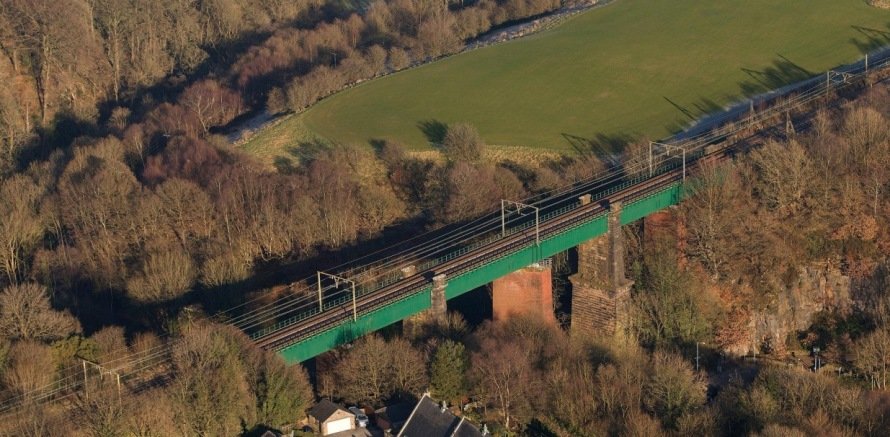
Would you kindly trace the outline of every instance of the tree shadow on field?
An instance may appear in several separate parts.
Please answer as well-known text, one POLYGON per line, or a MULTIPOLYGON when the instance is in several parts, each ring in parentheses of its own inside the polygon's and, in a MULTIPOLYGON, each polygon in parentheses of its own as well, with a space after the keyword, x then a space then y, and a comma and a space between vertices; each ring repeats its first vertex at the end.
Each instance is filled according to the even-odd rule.
POLYGON ((430 143, 434 145, 441 145, 444 139, 448 129, 448 125, 438 120, 431 119, 419 122, 417 126, 427 138, 430 143))
POLYGON ((741 67, 741 71, 751 78, 738 84, 744 96, 751 96, 771 91, 782 87, 791 84, 809 79, 817 74, 795 63, 781 54, 777 54, 777 59, 773 61, 771 66, 761 70, 741 67))
POLYGON ((672 100, 666 96, 663 96, 663 99, 676 109, 682 113, 684 117, 688 118, 690 121, 694 121, 699 117, 692 112, 692 110, 687 107, 683 106, 672 100))
POLYGON ((378 157, 384 149, 387 143, 385 139, 373 138, 368 141, 368 143, 371 147, 375 153, 378 157))
POLYGON ((296 144, 285 147, 285 151, 288 155, 280 155, 275 157, 273 161, 273 165, 281 174, 294 174, 302 167, 313 161, 319 154, 330 149, 331 145, 319 140, 314 140, 310 141, 303 141, 296 144))
POLYGON ((624 151, 627 145, 635 141, 635 137, 625 133, 611 134, 607 134, 599 133, 589 138, 567 133, 561 133, 561 135, 577 153, 583 156, 594 157, 610 167, 620 165, 621 155, 624 151))
POLYGON ((706 98, 702 98, 697 101, 685 106, 663 95, 665 101, 682 114, 682 116, 674 121, 669 123, 665 126, 668 132, 677 133, 682 132, 707 120, 711 117, 722 112, 725 108, 714 100, 706 98))
POLYGON ((666 126, 668 131, 678 134, 680 138, 689 137, 718 127, 741 117, 752 109, 760 110, 768 106, 770 102, 784 94, 793 94, 810 87, 817 78, 818 74, 796 63, 782 54, 778 54, 768 67, 762 69, 740 68, 749 78, 738 83, 738 91, 719 98, 732 103, 725 105, 718 104, 714 99, 700 98, 694 103, 685 107, 664 96, 666 101, 683 114, 683 118, 666 126), (793 89, 798 85, 803 85, 797 90, 793 89))
POLYGON ((887 45, 890 41, 890 24, 887 24, 888 29, 877 29, 855 25, 851 25, 852 28, 862 35, 861 39, 856 37, 850 39, 850 43, 857 47, 861 53, 867 53, 878 49, 887 45))

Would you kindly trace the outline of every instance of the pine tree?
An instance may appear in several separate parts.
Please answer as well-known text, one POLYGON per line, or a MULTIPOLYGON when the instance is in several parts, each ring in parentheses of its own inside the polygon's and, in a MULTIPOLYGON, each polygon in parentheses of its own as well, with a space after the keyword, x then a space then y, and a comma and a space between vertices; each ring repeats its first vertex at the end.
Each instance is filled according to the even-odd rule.
POLYGON ((464 395, 466 388, 465 374, 468 366, 468 356, 464 345, 447 339, 435 352, 431 368, 431 386, 434 397, 445 400, 453 400, 464 395))

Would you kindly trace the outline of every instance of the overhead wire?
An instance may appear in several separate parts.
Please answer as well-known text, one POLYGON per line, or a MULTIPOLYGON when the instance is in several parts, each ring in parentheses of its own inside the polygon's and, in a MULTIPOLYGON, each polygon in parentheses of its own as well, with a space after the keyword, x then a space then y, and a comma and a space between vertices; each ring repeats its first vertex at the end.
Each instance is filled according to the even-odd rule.
MULTIPOLYGON (((749 125, 742 128, 729 129, 723 133, 725 126, 721 126, 709 131, 681 140, 687 146, 699 148, 718 138, 728 136, 748 128, 753 124, 763 121, 812 101, 847 84, 847 76, 842 77, 842 82, 838 84, 832 81, 831 73, 828 73, 827 85, 824 89, 817 84, 813 87, 779 103, 774 107, 750 115, 734 122, 749 125)), ((0 412, 10 411, 12 405, 26 399, 64 399, 71 395, 54 396, 78 386, 80 382, 72 382, 80 376, 74 374, 76 365, 63 369, 69 375, 44 386, 0 402, 0 412), (51 385, 59 388, 38 395, 34 392, 42 391, 51 385)), ((148 350, 121 356, 104 362, 109 366, 113 363, 118 363, 117 369, 137 365, 135 373, 170 362, 169 344, 165 344, 162 337, 162 343, 148 350), (164 358, 159 363, 147 364, 154 358, 164 358), (141 358, 133 356, 144 354, 141 358)), ((483 216, 466 224, 465 232, 461 234, 462 225, 445 233, 450 236, 450 242, 441 242, 434 250, 450 247, 465 240, 457 239, 478 227, 491 227, 491 221, 498 218, 483 216)), ((423 252, 411 252, 412 248, 408 247, 397 254, 385 257, 383 266, 392 266, 414 254, 423 252)), ((578 182, 549 191, 558 192, 562 195, 578 190, 578 182)), ((338 268, 354 264, 358 260, 364 260, 390 248, 384 248, 342 264, 338 268)), ((260 298, 256 298, 220 312, 219 314, 226 314, 260 300, 260 298)), ((848 67, 847 71, 838 70, 851 75, 856 80, 861 73, 858 64, 848 67)), ((885 68, 890 62, 885 53, 884 59, 870 65, 873 70, 885 68)), ((611 176, 614 171, 600 174, 579 183, 583 186, 585 183, 596 184, 595 178, 611 176)), ((771 96, 766 102, 782 98, 799 89, 806 88, 802 86, 782 94, 771 96)), ((437 231, 432 230, 405 240, 412 241, 437 231)), ((647 163, 638 161, 633 168, 645 170, 647 163)), ((727 116, 727 118, 719 121, 722 123, 736 118, 727 116)), ((539 193, 526 198, 539 198, 543 194, 539 193)), ((357 266, 349 270, 354 271, 364 266, 357 266)), ((308 277, 303 281, 309 281, 312 277, 308 277)), ((664 160, 672 159, 667 155, 664 160)), ((538 201, 547 201, 546 197, 538 201)), ((116 351, 124 350, 129 348, 121 348, 116 351)), ((405 245, 404 241, 398 245, 405 245)))

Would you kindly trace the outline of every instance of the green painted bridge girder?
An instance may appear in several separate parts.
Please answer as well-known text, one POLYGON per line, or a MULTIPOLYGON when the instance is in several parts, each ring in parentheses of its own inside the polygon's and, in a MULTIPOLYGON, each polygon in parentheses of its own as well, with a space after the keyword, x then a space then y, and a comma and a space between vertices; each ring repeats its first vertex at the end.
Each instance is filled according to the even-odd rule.
MULTIPOLYGON (((510 273, 607 233, 607 213, 599 213, 580 223, 576 226, 542 239, 539 245, 532 244, 509 253, 505 253, 487 263, 460 274, 447 278, 446 299, 451 299, 491 282, 510 273)), ((345 317, 341 324, 311 336, 280 350, 279 354, 289 363, 298 363, 355 340, 363 335, 380 329, 428 309, 431 302, 431 285, 380 308, 359 315, 355 321, 345 317)), ((675 183, 652 194, 626 203, 621 210, 620 224, 626 225, 667 207, 678 204, 682 198, 683 188, 682 183, 675 183)), ((351 308, 343 307, 344 315, 351 315, 351 308)))

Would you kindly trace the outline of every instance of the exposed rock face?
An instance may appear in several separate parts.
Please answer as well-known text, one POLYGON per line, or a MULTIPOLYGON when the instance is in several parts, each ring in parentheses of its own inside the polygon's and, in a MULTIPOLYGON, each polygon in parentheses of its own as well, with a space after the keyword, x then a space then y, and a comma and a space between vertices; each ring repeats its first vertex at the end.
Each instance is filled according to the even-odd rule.
POLYGON ((883 9, 890 9, 890 0, 869 0, 866 2, 872 6, 883 9))
POLYGON ((756 351, 761 354, 770 348, 777 354, 783 354, 788 335, 804 330, 810 326, 815 315, 822 311, 838 311, 843 314, 851 311, 854 305, 851 278, 844 275, 836 268, 825 265, 812 265, 801 268, 796 282, 793 286, 778 293, 766 309, 753 311, 749 321, 749 341, 731 348, 727 352, 738 354, 746 354, 756 351))

